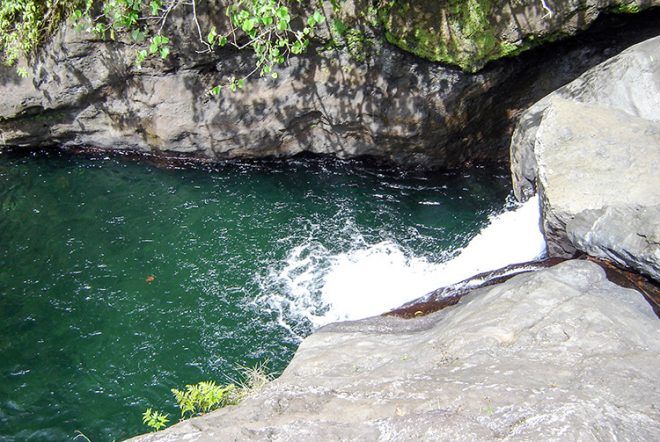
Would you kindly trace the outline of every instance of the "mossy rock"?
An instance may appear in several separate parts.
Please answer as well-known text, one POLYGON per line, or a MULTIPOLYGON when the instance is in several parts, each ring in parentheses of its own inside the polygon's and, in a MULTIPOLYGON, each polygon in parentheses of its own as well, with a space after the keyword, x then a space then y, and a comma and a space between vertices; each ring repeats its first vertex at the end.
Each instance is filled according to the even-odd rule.
POLYGON ((552 41, 560 37, 571 35, 587 27, 604 11, 637 12, 647 7, 660 5, 660 0, 613 0, 609 2, 586 0, 577 3, 569 0, 546 2, 552 10, 547 10, 541 0, 390 0, 382 3, 379 14, 385 28, 387 40, 402 49, 426 59, 456 65, 468 72, 476 72, 490 61, 515 54, 545 42, 552 41))

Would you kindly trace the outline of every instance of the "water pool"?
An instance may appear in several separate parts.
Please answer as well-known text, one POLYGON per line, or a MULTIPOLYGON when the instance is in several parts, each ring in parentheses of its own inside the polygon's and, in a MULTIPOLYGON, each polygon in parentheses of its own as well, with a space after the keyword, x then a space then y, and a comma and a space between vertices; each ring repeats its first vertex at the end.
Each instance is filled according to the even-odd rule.
POLYGON ((237 162, 207 167, 164 168, 147 162, 106 155, 76 155, 44 150, 33 153, 0 153, 0 440, 69 441, 78 429, 94 442, 118 440, 147 431, 140 414, 149 406, 168 412, 173 421, 179 416, 169 389, 206 379, 224 381, 237 375, 237 367, 268 360, 271 373, 282 372, 302 338, 324 322, 374 314, 420 295, 433 280, 426 278, 428 267, 450 259, 482 229, 491 214, 502 210, 510 190, 507 171, 478 169, 459 174, 417 174, 356 161, 304 159, 281 162, 237 162))

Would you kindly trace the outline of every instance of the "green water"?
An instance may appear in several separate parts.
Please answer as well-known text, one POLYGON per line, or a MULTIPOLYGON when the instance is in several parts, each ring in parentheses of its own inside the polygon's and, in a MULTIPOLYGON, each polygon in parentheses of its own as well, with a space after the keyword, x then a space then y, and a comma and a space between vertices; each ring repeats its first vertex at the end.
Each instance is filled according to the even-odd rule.
MULTIPOLYGON (((311 159, 283 163, 269 162, 232 163, 218 166, 168 169, 119 157, 73 156, 57 152, 0 153, 0 413, 0 441, 69 441, 79 429, 94 442, 118 440, 147 431, 141 422, 141 413, 149 406, 168 412, 173 421, 178 415, 169 389, 205 379, 224 381, 237 375, 237 365, 251 365, 268 359, 272 373, 282 372, 301 339, 313 329, 309 319, 288 309, 275 309, 267 297, 292 296, 287 285, 273 277, 291 258, 291 251, 304 244, 317 244, 330 255, 385 241, 396 244, 408 255, 441 260, 476 233, 492 211, 502 207, 509 190, 506 173, 478 170, 462 175, 418 175, 351 162, 311 159)), ((323 316, 323 299, 312 293, 310 309, 323 316)), ((321 285, 328 264, 310 268, 321 285)))

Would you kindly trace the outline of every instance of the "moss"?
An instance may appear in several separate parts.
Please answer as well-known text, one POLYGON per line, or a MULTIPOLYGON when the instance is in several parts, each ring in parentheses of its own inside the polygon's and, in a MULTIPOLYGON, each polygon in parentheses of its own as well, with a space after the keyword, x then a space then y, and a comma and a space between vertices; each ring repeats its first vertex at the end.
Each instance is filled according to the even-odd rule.
MULTIPOLYGON (((506 12, 509 4, 508 0, 391 0, 383 2, 378 14, 386 32, 386 39, 392 44, 425 59, 456 65, 468 72, 478 71, 490 61, 517 54, 533 47, 556 40, 565 34, 559 33, 540 35, 529 35, 516 42, 506 41, 503 37, 506 18, 498 16, 506 12)), ((615 7, 614 12, 627 13, 639 12, 640 7, 631 0, 621 0, 621 5, 615 7)))
POLYGON ((641 10, 640 6, 632 2, 624 3, 611 7, 611 12, 623 14, 631 14, 640 12, 641 10))
POLYGON ((503 45, 499 40, 490 19, 493 9, 492 0, 446 0, 423 2, 393 1, 388 3, 385 8, 381 9, 380 16, 387 31, 386 37, 389 42, 405 50, 427 59, 457 65, 468 71, 475 71, 482 67, 487 61, 507 55, 513 52, 512 44, 503 45), (415 17, 414 23, 411 25, 410 17, 415 17))

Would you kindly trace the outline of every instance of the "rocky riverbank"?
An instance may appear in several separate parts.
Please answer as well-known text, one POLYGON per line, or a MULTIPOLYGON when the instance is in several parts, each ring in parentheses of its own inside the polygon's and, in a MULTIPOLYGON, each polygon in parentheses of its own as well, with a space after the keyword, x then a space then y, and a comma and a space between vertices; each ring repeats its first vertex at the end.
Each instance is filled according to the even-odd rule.
POLYGON ((327 326, 305 340, 284 374, 260 393, 239 405, 186 421, 160 433, 142 436, 135 441, 344 440, 545 440, 655 440, 660 434, 657 385, 660 323, 640 293, 609 282, 600 266, 586 261, 568 261, 554 267, 514 277, 502 284, 473 291, 458 305, 415 320, 381 317, 327 326))
POLYGON ((468 291, 439 311, 400 314, 410 320, 391 315, 328 325, 306 339, 281 377, 241 404, 181 423, 162 432, 138 437, 134 441, 313 440, 657 440, 660 436, 660 392, 656 383, 660 373, 660 322, 649 303, 657 303, 659 246, 657 213, 660 184, 657 176, 660 120, 655 113, 660 96, 660 37, 633 47, 589 71, 573 83, 532 107, 520 121, 512 145, 514 184, 521 198, 541 192, 543 223, 552 256, 580 251, 611 259, 619 266, 633 268, 650 276, 642 284, 656 294, 647 299, 623 278, 608 280, 615 267, 611 264, 599 265, 589 260, 569 259, 551 267, 516 275, 502 282, 468 291))

